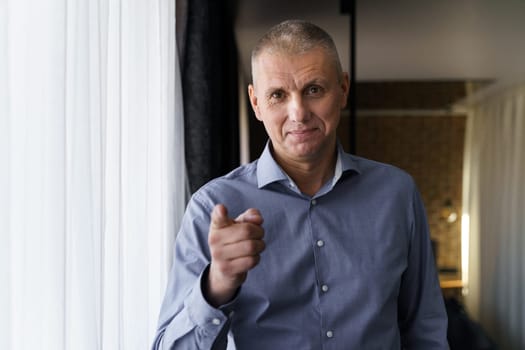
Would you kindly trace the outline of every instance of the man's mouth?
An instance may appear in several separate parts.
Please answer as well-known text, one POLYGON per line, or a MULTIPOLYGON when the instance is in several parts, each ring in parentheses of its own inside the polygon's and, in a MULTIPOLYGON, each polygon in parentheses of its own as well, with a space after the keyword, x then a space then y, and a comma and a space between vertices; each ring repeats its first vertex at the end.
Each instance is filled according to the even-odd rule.
POLYGON ((307 129, 302 129, 292 130, 288 132, 288 135, 294 137, 295 139, 302 140, 306 139, 315 133, 318 130, 315 128, 311 128, 307 129))

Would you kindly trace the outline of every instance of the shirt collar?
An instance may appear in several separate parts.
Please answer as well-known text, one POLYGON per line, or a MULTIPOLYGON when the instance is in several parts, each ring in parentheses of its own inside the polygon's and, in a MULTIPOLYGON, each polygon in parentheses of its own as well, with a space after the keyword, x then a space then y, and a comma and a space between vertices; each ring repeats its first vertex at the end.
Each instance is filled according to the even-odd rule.
POLYGON ((281 167, 277 164, 272 155, 270 149, 270 142, 268 141, 261 155, 258 160, 257 165, 257 177, 258 187, 262 188, 271 183, 286 180, 288 179, 288 177, 281 167))
MULTIPOLYGON (((289 177, 277 163, 271 154, 270 145, 270 141, 268 141, 257 163, 257 177, 258 187, 262 188, 271 183, 283 181, 290 181, 289 177)), ((360 172, 358 165, 353 156, 345 152, 342 146, 338 143, 337 148, 338 152, 333 180, 332 181, 332 186, 334 186, 341 177, 344 174, 348 172, 355 172, 359 174, 360 172)))

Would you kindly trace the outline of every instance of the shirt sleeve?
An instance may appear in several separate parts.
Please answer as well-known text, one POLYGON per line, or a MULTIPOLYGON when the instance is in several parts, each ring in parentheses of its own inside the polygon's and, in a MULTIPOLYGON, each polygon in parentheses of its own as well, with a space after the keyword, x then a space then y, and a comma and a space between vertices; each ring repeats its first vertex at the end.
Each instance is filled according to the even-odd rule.
POLYGON ((182 349, 186 350, 199 349, 226 349, 227 338, 233 306, 233 302, 216 309, 207 303, 202 292, 202 281, 206 277, 210 261, 207 243, 210 209, 202 205, 193 198, 189 204, 183 219, 179 233, 176 238, 173 262, 164 299, 161 308, 157 333, 155 337, 152 349, 182 349))
POLYGON ((407 269, 403 273, 398 305, 398 313, 402 344, 404 349, 415 349, 436 350, 449 349, 447 341, 447 317, 432 250, 426 214, 419 194, 414 185, 411 208, 409 215, 411 224, 410 231, 410 243, 407 269))

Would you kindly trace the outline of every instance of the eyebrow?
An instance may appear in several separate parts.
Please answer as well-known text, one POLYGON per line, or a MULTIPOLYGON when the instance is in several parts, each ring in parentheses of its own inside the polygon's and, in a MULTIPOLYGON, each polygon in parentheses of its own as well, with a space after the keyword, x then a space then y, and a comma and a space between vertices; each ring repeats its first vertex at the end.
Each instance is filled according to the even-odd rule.
POLYGON ((317 85, 326 85, 327 79, 321 78, 315 78, 307 82, 304 86, 317 85))
MULTIPOLYGON (((301 90, 309 86, 314 85, 321 85, 325 86, 327 81, 327 79, 317 77, 308 81, 302 85, 301 90)), ((264 96, 268 97, 269 96, 273 93, 277 91, 286 91, 286 89, 282 86, 274 86, 267 88, 264 92, 264 96)))

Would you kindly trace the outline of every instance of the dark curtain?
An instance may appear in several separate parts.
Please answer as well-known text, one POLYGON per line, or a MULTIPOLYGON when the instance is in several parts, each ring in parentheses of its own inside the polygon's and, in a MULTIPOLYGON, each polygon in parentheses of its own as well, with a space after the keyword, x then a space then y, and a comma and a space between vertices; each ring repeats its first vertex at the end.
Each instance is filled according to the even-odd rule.
POLYGON ((234 32, 234 5, 226 1, 200 0, 183 1, 185 6, 178 6, 177 10, 183 9, 186 13, 177 14, 178 19, 183 15, 185 28, 181 29, 177 28, 179 35, 181 30, 185 31, 184 47, 178 49, 182 56, 182 79, 184 106, 186 163, 190 188, 192 193, 211 179, 224 174, 239 165, 238 87, 237 54, 234 32))

